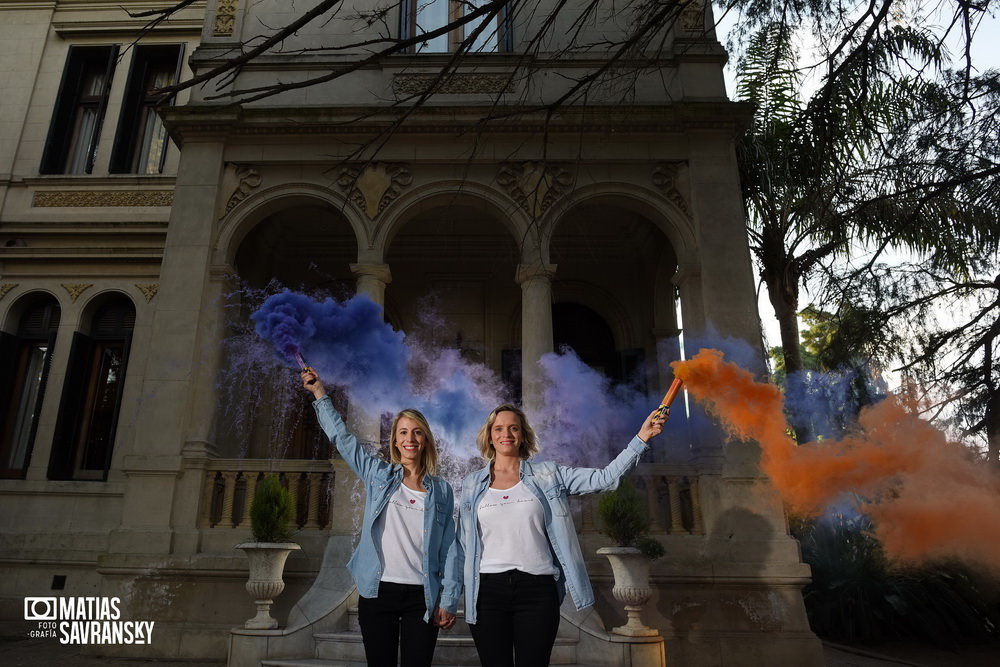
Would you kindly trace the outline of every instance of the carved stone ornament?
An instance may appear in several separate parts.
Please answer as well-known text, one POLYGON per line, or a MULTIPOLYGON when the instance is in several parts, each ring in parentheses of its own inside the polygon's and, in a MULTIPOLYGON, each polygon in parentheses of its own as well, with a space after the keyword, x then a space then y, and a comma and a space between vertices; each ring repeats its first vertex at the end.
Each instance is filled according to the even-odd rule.
POLYGON ((691 213, 684 193, 688 191, 687 178, 687 162, 662 162, 656 165, 652 174, 652 183, 662 191, 671 202, 675 205, 686 215, 690 217, 691 213))
POLYGON ((147 303, 150 303, 153 298, 156 294, 158 290, 158 284, 135 284, 136 287, 142 292, 145 297, 147 303))
POLYGON ((174 192, 165 190, 153 191, 130 191, 112 190, 108 191, 92 190, 80 190, 76 191, 38 191, 34 193, 32 207, 150 207, 171 206, 174 192))
POLYGON ((507 190, 508 195, 533 217, 538 217, 556 201, 570 191, 575 180, 572 173, 560 167, 548 165, 540 161, 527 161, 520 164, 501 164, 496 181, 507 190))
POLYGON ((342 169, 337 180, 338 185, 347 192, 352 202, 365 212, 368 218, 372 220, 394 200, 399 196, 403 189, 412 183, 412 176, 407 165, 377 162, 366 165, 363 169, 348 166, 342 169))
POLYGON ((238 5, 238 0, 219 0, 217 6, 213 34, 215 36, 232 36, 235 28, 235 22, 238 5))
POLYGON ((93 286, 92 284, 85 284, 63 283, 62 285, 69 295, 72 303, 75 303, 78 298, 84 291, 93 286))
POLYGON ((0 286, 0 301, 12 290, 19 285, 16 283, 5 283, 0 286))
POLYGON ((227 168, 232 167, 237 184, 232 194, 229 198, 226 205, 225 210, 227 214, 241 202, 249 196, 251 192, 261 185, 262 178, 259 172, 253 167, 238 165, 227 165, 227 168))
POLYGON ((455 73, 439 81, 438 74, 398 74, 393 77, 393 91, 398 96, 420 95, 432 90, 436 94, 488 94, 511 93, 514 89, 512 80, 509 74, 455 73))
POLYGON ((705 29, 705 4, 704 0, 690 0, 681 12, 680 18, 682 28, 687 31, 694 32, 703 32, 705 29))

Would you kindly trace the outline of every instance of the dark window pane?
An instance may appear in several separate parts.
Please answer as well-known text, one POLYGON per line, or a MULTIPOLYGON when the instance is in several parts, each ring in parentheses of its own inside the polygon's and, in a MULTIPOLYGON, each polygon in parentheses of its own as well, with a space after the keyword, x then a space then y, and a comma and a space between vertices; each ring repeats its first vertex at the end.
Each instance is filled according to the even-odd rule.
POLYGON ((91 371, 91 379, 84 410, 85 419, 81 433, 79 471, 99 471, 103 474, 109 460, 114 437, 117 412, 117 400, 121 379, 123 344, 98 344, 94 350, 91 371))
POLYGON ((42 298, 27 307, 21 315, 17 335, 0 334, 0 478, 25 478, 38 424, 38 418, 45 392, 46 382, 60 314, 59 305, 47 298, 42 298))
POLYGON ((154 91, 177 82, 182 52, 182 45, 140 45, 136 48, 123 101, 110 168, 111 173, 157 174, 162 172, 166 151, 168 136, 156 109, 160 100, 154 91))
POLYGON ((80 47, 72 46, 69 51, 67 62, 54 110, 40 170, 42 174, 83 174, 92 172, 118 50, 116 46, 80 47))

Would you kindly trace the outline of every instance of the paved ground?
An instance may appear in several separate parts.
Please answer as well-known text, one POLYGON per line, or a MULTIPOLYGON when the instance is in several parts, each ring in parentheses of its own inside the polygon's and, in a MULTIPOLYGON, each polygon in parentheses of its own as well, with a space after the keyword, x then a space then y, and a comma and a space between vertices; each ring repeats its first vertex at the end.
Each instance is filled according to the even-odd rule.
POLYGON ((193 661, 113 658, 84 655, 79 646, 63 645, 55 638, 28 638, 25 623, 10 622, 0 624, 0 667, 145 667, 149 666, 164 667, 225 667, 225 660, 217 661, 193 661))
MULTIPOLYGON (((970 646, 954 651, 939 650, 912 643, 883 644, 876 647, 855 647, 826 643, 824 649, 826 667, 1000 667, 1000 641, 987 646, 970 646)), ((21 627, 12 624, 0 627, 0 666, 9 667, 224 667, 225 661, 191 661, 147 659, 104 658, 80 654, 80 647, 62 645, 54 638, 34 639, 25 636, 21 627)), ((781 667, 796 667, 794 664, 781 667)))
POLYGON ((824 652, 826 667, 898 667, 902 666, 921 667, 1000 667, 1000 640, 987 645, 970 645, 954 650, 935 649, 926 645, 907 642, 884 643, 873 647, 844 646, 838 644, 824 643, 824 652))

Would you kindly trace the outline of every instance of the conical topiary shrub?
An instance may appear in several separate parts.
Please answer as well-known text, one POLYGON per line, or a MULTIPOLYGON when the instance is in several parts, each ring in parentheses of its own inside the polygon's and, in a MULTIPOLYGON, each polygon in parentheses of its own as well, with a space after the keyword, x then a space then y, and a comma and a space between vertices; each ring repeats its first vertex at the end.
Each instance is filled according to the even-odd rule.
POLYGON ((290 491, 283 486, 278 475, 268 475, 258 484, 249 510, 252 536, 256 542, 290 542, 292 533, 291 527, 295 514, 295 501, 290 491))

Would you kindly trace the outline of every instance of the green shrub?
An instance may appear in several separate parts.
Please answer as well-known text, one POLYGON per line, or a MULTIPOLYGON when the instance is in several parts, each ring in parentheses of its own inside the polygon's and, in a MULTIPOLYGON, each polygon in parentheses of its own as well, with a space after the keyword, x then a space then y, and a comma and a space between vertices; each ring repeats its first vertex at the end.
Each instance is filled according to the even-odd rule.
POLYGON ((906 567, 891 563, 873 534, 873 526, 869 517, 846 517, 842 515, 815 521, 792 521, 792 532, 801 543, 803 559, 812 568, 812 582, 802 591, 811 627, 823 639, 847 642, 862 642, 898 638, 918 639, 942 647, 950 647, 966 641, 979 641, 998 636, 1000 617, 995 594, 988 591, 994 585, 983 572, 978 574, 958 563, 937 563, 906 567))
POLYGON ((252 535, 256 542, 290 542, 292 533, 290 527, 295 515, 295 501, 290 491, 284 487, 277 475, 268 475, 258 483, 249 511, 252 535))
POLYGON ((617 546, 638 548, 642 553, 653 559, 661 557, 665 552, 664 547, 656 539, 647 536, 651 524, 645 500, 630 480, 625 477, 615 490, 605 493, 598 499, 597 510, 603 525, 601 532, 611 538, 617 546))
POLYGON ((638 539, 635 543, 635 547, 639 549, 643 554, 652 560, 659 558, 665 555, 665 548, 659 541, 651 537, 646 536, 638 539))

